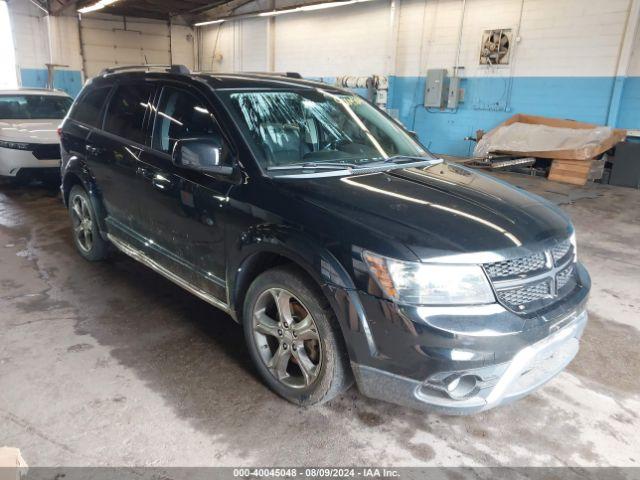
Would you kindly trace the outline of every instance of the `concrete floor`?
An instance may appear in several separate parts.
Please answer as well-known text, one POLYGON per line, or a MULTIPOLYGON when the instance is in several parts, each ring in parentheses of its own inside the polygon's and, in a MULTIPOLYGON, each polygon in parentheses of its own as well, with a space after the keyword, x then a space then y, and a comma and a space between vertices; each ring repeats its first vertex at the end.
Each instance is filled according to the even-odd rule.
POLYGON ((640 256, 640 191, 602 186, 578 189, 533 178, 509 175, 509 179, 559 202, 572 215, 578 231, 579 253, 594 278, 589 323, 579 355, 569 369, 537 393, 515 404, 471 417, 448 417, 426 414, 367 399, 353 389, 328 405, 304 410, 282 401, 261 384, 249 361, 239 326, 233 320, 121 254, 102 264, 87 263, 74 252, 66 213, 55 193, 38 188, 0 187, 0 445, 19 446, 28 465, 135 465, 139 466, 246 465, 548 465, 640 465, 637 439, 640 431, 640 256))

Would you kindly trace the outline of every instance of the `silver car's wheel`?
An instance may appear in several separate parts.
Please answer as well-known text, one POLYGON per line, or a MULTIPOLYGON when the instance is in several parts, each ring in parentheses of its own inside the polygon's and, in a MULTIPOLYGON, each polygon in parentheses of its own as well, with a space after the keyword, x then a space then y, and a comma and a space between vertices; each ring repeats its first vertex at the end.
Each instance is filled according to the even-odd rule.
POLYGON ((77 194, 71 198, 70 206, 70 210, 73 226, 74 233, 76 237, 76 242, 79 248, 85 252, 90 252, 93 246, 93 219, 91 210, 84 196, 77 194))
POLYGON ((274 377, 280 382, 291 388, 304 388, 312 385, 317 378, 322 365, 322 350, 317 327, 311 313, 297 297, 286 290, 279 288, 270 288, 260 295, 254 306, 253 315, 253 333, 258 351, 264 363, 274 377))

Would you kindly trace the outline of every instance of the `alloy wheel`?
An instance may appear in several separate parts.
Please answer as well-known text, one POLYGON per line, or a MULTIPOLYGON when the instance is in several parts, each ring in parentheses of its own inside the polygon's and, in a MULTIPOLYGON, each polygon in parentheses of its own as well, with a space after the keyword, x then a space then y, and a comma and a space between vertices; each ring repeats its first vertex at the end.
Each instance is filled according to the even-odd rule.
POLYGON ((93 221, 90 208, 85 198, 81 195, 77 195, 72 199, 71 206, 71 210, 74 232, 78 244, 81 249, 86 252, 90 251, 93 245, 93 221))
POLYGON ((304 388, 310 386, 318 377, 322 363, 322 351, 317 327, 310 312, 296 296, 282 288, 271 288, 264 291, 256 301, 253 312, 253 334, 259 354, 272 375, 280 382, 292 388, 304 388))

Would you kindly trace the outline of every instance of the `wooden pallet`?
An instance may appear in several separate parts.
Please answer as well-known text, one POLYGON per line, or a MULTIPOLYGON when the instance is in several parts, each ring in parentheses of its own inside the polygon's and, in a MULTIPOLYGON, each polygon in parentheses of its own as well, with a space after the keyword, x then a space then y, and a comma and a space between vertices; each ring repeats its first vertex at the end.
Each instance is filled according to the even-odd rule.
POLYGON ((574 160, 554 159, 548 177, 549 180, 576 185, 585 185, 587 181, 602 178, 605 161, 593 159, 589 160, 574 160))

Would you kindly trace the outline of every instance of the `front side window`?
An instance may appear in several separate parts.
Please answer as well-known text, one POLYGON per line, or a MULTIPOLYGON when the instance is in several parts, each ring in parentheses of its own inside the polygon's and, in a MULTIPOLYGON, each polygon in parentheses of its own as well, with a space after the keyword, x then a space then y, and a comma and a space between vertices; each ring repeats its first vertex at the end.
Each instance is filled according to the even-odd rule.
POLYGON ((0 95, 0 119, 11 120, 50 119, 60 119, 64 118, 72 103, 71 98, 65 96, 45 95, 0 95))
POLYGON ((109 132, 141 144, 145 144, 145 136, 143 128, 143 123, 147 109, 150 107, 150 97, 154 89, 151 85, 141 84, 128 85, 120 85, 112 97, 107 111, 104 129, 109 132))
POLYGON ((177 140, 188 138, 198 138, 215 140, 221 144, 222 139, 216 122, 208 107, 195 96, 185 91, 166 86, 162 93, 154 126, 153 143, 153 148, 171 154, 177 140))
POLYGON ((70 118, 83 123, 96 127, 98 127, 100 122, 100 113, 106 98, 111 87, 102 87, 88 92, 80 98, 70 114, 70 118))
POLYGON ((355 95, 331 93, 327 91, 317 90, 241 92, 221 92, 222 97, 234 114, 241 128, 253 144, 263 166, 267 168, 291 165, 303 162, 344 162, 363 164, 399 155, 412 156, 424 156, 427 152, 396 124, 367 102, 355 95))

